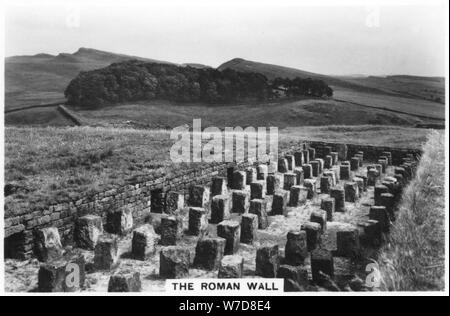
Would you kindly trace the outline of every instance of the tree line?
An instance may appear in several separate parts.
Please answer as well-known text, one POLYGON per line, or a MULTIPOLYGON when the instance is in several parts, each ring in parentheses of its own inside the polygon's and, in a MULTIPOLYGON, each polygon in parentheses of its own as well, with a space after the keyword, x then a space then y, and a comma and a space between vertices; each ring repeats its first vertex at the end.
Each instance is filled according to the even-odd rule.
POLYGON ((80 106, 89 107, 132 101, 162 99, 183 102, 229 103, 246 100, 254 100, 263 101, 281 97, 280 90, 286 96, 309 96, 320 97, 332 95, 332 90, 321 80, 295 78, 291 80, 287 79, 277 78, 271 82, 262 74, 250 72, 239 72, 231 69, 219 70, 211 68, 203 68, 183 67, 169 64, 147 63, 139 61, 126 61, 128 62, 115 63, 105 68, 81 73, 71 81, 64 92, 69 104, 80 106))

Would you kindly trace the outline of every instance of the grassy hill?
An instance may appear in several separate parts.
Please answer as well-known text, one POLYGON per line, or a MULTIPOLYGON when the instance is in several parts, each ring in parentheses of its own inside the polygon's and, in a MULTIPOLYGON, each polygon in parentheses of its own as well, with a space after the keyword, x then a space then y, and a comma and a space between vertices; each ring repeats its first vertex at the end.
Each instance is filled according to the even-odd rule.
POLYGON ((368 87, 376 88, 389 93, 396 93, 402 96, 408 97, 419 98, 444 104, 445 102, 445 79, 440 77, 401 76, 390 76, 384 77, 371 76, 367 77, 347 78, 344 80, 368 87))
POLYGON ((19 56, 9 57, 5 59, 5 110, 32 105, 53 103, 65 101, 64 94, 64 90, 72 79, 81 71, 86 71, 105 67, 113 63, 133 59, 149 62, 155 62, 168 63, 160 61, 138 57, 112 53, 86 48, 80 48, 77 52, 70 54, 63 53, 55 56, 47 54, 40 54, 32 56, 19 56))
POLYGON ((445 278, 445 220, 445 191, 445 133, 439 133, 435 132, 429 136, 428 143, 423 147, 424 152, 414 180, 409 184, 404 193, 395 227, 391 233, 389 242, 386 246, 379 261, 381 274, 383 278, 382 289, 393 291, 444 291, 446 283, 445 278))

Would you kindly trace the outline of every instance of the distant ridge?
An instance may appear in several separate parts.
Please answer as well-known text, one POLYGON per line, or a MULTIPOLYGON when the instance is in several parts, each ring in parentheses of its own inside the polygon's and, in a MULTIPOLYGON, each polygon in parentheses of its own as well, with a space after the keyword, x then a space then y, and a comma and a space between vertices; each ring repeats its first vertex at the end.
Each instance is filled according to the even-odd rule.
POLYGON ((152 62, 168 64, 172 63, 158 60, 108 52, 89 48, 82 47, 74 53, 61 53, 55 56, 50 54, 43 53, 34 55, 22 56, 13 56, 5 58, 5 104, 7 109, 19 108, 34 105, 63 102, 65 101, 63 92, 71 80, 77 76, 81 71, 87 71, 106 67, 113 63, 129 60, 138 60, 146 62, 152 62))

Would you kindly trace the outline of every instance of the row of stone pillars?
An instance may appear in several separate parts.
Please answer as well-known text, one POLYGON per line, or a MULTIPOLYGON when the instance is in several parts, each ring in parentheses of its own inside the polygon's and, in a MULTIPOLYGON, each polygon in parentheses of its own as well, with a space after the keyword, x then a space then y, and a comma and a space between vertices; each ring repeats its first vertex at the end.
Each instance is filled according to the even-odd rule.
MULTIPOLYGON (((387 232, 391 222, 395 219, 394 208, 399 199, 402 187, 413 176, 416 163, 412 157, 407 157, 401 166, 396 168, 394 177, 381 178, 393 160, 390 153, 385 151, 376 164, 368 166, 367 176, 360 172, 365 153, 359 152, 349 161, 339 162, 338 153, 327 147, 322 158, 318 158, 314 148, 307 148, 282 158, 278 162, 249 168, 243 171, 230 167, 227 172, 227 177, 215 177, 209 186, 192 186, 189 191, 187 229, 181 211, 185 204, 183 193, 169 192, 166 198, 166 205, 172 213, 162 217, 158 235, 150 223, 133 230, 131 256, 137 260, 146 260, 155 254, 157 243, 163 246, 160 252, 160 278, 187 278, 191 266, 207 270, 217 270, 220 278, 242 278, 244 259, 236 254, 241 243, 253 244, 257 237, 257 231, 268 228, 268 215, 286 215, 287 206, 296 207, 315 197, 318 191, 330 195, 321 201, 321 210, 313 211, 309 221, 296 231, 289 232, 285 251, 285 259, 280 258, 278 245, 266 243, 257 248, 256 263, 256 275, 271 278, 278 276, 286 280, 287 290, 299 290, 307 284, 307 274, 303 265, 306 258, 310 254, 313 282, 319 285, 334 276, 333 256, 354 257, 359 254, 359 228, 352 225, 342 224, 337 232, 337 250, 333 253, 321 248, 321 237, 327 228, 327 222, 333 221, 334 212, 345 212, 345 202, 356 202, 368 186, 375 186, 375 204, 370 210, 369 220, 360 224, 368 241, 377 244, 381 241, 383 232, 387 232), (188 249, 177 244, 185 234, 198 237, 194 259, 188 249), (216 225, 216 237, 209 236, 208 231, 210 224, 216 225), (344 186, 338 185, 341 181, 345 181, 344 186)), ((75 238, 77 247, 94 251, 94 267, 98 270, 113 270, 119 263, 118 236, 128 234, 133 228, 132 213, 126 209, 107 216, 107 231, 116 233, 103 233, 102 218, 92 215, 81 217, 76 223, 75 238)), ((39 274, 39 290, 44 291, 68 291, 77 290, 77 286, 69 286, 65 283, 68 265, 75 264, 82 268, 84 281, 84 257, 73 250, 64 254, 57 228, 45 228, 36 234, 36 251, 39 260, 46 263, 42 265, 39 274)), ((137 272, 122 270, 114 273, 110 280, 108 291, 135 291, 140 289, 140 276, 137 272)))

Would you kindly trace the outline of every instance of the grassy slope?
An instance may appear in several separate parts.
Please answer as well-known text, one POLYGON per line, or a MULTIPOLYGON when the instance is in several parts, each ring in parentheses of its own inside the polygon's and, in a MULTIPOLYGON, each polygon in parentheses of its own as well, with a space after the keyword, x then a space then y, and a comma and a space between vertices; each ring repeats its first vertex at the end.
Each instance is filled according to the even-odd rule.
POLYGON ((403 196, 398 219, 391 234, 389 243, 380 259, 380 266, 384 282, 384 289, 399 291, 413 291, 444 290, 445 284, 444 276, 445 272, 445 194, 446 190, 445 185, 445 134, 434 132, 424 147, 424 153, 416 177, 408 186, 403 196))
POLYGON ((440 103, 423 100, 401 97, 376 94, 369 94, 362 92, 341 89, 334 92, 334 98, 345 101, 352 102, 376 108, 384 108, 390 110, 404 112, 416 115, 424 116, 440 120, 444 123, 445 117, 445 105, 440 103))
POLYGON ((445 89, 445 80, 441 78, 415 77, 409 76, 393 76, 386 78, 375 77, 363 78, 349 78, 329 76, 307 72, 292 68, 262 63, 240 59, 234 59, 220 66, 219 69, 231 68, 240 71, 250 71, 264 73, 268 78, 283 77, 309 77, 323 80, 333 87, 335 98, 378 108, 385 108, 415 115, 423 115, 434 118, 444 120, 445 116, 445 104, 428 101, 423 99, 434 99, 437 95, 444 101, 445 89))
POLYGON ((194 118, 201 118, 204 126, 216 126, 220 127, 231 126, 276 126, 280 128, 300 126, 345 125, 363 125, 367 124, 380 125, 398 125, 411 126, 423 122, 424 120, 408 115, 393 113, 330 100, 303 100, 297 101, 262 104, 250 104, 215 106, 211 106, 196 104, 182 105, 164 101, 145 102, 133 104, 121 105, 94 110, 81 110, 77 113, 86 118, 87 123, 105 126, 127 126, 127 122, 137 126, 144 126, 148 128, 169 128, 187 124, 191 125, 194 118))
POLYGON ((398 93, 401 95, 422 98, 426 100, 435 101, 438 97, 442 101, 439 103, 445 103, 445 79, 436 77, 397 76, 379 77, 371 76, 370 77, 354 78, 345 78, 345 80, 357 84, 382 90, 388 92, 398 93))
POLYGON ((57 56, 47 55, 42 54, 34 56, 17 56, 6 58, 5 63, 5 109, 10 109, 23 107, 28 105, 45 104, 65 101, 64 94, 64 90, 72 79, 77 76, 80 71, 86 71, 105 67, 115 62, 123 61, 129 59, 138 59, 150 62, 155 62, 155 60, 100 51, 91 49, 82 48, 73 54, 61 54, 57 56))
MULTIPOLYGON (((197 165, 172 164, 169 158, 169 151, 173 142, 168 131, 144 131, 106 128, 79 127, 67 128, 14 128, 5 128, 5 183, 10 183, 23 188, 16 193, 5 198, 5 202, 8 208, 29 208, 31 203, 47 205, 69 197, 74 199, 83 193, 106 188, 111 184, 126 184, 126 179, 144 174, 169 175, 183 169, 195 167, 197 165)), ((355 126, 353 127, 310 127, 283 131, 280 136, 280 147, 288 146, 291 142, 301 139, 333 140, 358 141, 367 144, 376 144, 381 130, 392 137, 385 137, 383 145, 400 145, 417 147, 425 139, 426 129, 390 128, 374 126, 355 126)))

